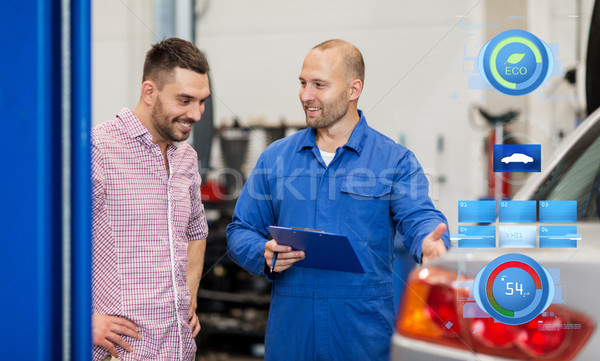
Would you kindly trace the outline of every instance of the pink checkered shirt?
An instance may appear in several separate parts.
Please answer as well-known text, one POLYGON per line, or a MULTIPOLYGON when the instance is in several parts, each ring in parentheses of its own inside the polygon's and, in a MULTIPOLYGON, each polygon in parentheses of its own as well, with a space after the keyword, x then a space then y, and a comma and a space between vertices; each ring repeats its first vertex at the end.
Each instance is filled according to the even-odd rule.
MULTIPOLYGON (((188 240, 204 239, 207 235, 207 226, 200 198, 200 181, 196 153, 188 143, 169 144, 167 148, 170 177, 167 173, 159 146, 152 142, 152 136, 133 113, 128 109, 123 109, 115 118, 92 129, 93 222, 93 312, 127 318, 139 326, 142 340, 122 336, 133 348, 133 352, 127 352, 118 347, 121 361, 136 360, 193 360, 196 348, 188 322, 190 295, 186 281, 188 240)), ((109 354, 105 349, 94 345, 93 360, 100 360, 109 354)))

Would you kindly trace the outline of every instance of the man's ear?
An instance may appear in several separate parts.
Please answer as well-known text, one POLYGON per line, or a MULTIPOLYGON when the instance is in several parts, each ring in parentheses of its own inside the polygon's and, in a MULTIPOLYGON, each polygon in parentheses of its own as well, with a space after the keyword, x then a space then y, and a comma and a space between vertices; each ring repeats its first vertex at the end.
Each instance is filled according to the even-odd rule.
POLYGON ((350 101, 354 101, 358 99, 362 92, 363 84, 361 80, 359 79, 355 79, 350 82, 348 90, 349 95, 349 99, 350 101))
POLYGON ((152 106, 154 104, 158 91, 158 89, 154 81, 150 80, 147 80, 142 83, 141 90, 141 98, 144 103, 148 106, 152 106))

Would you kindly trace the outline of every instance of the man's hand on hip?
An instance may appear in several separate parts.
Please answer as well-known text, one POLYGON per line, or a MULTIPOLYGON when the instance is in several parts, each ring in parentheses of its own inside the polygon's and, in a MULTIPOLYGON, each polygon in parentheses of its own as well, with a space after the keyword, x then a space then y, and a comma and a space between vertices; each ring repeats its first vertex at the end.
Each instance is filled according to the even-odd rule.
POLYGON ((139 333, 139 327, 132 322, 124 318, 98 314, 93 314, 92 322, 93 336, 93 344, 104 348, 109 351, 111 355, 117 358, 119 357, 115 344, 120 346, 125 350, 130 352, 134 349, 120 336, 129 336, 138 339, 143 339, 139 333))
POLYGON ((291 267, 294 263, 301 260, 305 258, 304 252, 300 251, 292 251, 291 247, 282 245, 278 245, 276 241, 272 239, 265 244, 265 248, 264 255, 268 267, 272 267, 271 263, 275 252, 278 253, 273 272, 282 272, 287 269, 291 267))
POLYGON ((447 228, 446 224, 440 223, 433 232, 429 234, 423 239, 422 246, 422 264, 425 264, 441 256, 446 253, 446 248, 441 238, 447 228))
POLYGON ((195 338, 198 334, 201 329, 201 325, 199 321, 198 317, 196 313, 196 303, 191 301, 190 305, 188 321, 189 322, 189 326, 192 331, 192 336, 195 338))

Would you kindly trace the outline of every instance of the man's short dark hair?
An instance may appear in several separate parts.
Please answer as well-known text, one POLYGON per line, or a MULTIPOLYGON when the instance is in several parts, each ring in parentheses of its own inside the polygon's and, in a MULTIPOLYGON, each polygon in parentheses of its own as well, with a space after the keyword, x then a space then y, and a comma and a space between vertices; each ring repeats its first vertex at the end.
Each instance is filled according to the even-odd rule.
POLYGON ((207 60, 200 50, 191 42, 178 38, 168 38, 153 45, 146 55, 143 71, 143 77, 142 81, 153 80, 159 89, 169 82, 175 68, 179 67, 181 68, 188 69, 200 74, 205 74, 210 70, 207 60))
POLYGON ((358 79, 364 83, 365 73, 365 64, 361 53, 357 47, 346 41, 338 39, 332 39, 323 42, 313 47, 313 49, 318 49, 324 51, 330 49, 335 49, 341 52, 343 57, 344 71, 344 75, 347 80, 358 79))

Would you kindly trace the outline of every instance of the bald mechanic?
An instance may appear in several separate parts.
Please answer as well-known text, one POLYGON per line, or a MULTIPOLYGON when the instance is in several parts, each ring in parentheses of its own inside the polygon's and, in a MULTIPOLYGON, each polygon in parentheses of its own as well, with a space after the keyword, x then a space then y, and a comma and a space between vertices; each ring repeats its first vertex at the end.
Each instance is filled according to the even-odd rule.
POLYGON ((266 334, 266 360, 387 360, 395 316, 392 285, 393 241, 396 230, 403 235, 406 247, 417 262, 426 262, 442 255, 450 245, 446 220, 443 214, 435 209, 428 195, 428 182, 419 163, 409 150, 369 127, 362 111, 356 108, 364 83, 364 63, 359 49, 342 40, 330 40, 314 47, 305 58, 300 76, 300 100, 306 115, 307 128, 272 144, 261 155, 238 200, 233 219, 227 230, 229 257, 253 274, 261 275, 273 280, 269 321, 266 334), (267 227, 272 225, 318 229, 347 236, 365 270, 365 274, 291 267, 296 262, 304 258, 304 254, 270 240, 267 227), (273 273, 269 271, 274 252, 279 252, 273 273))

